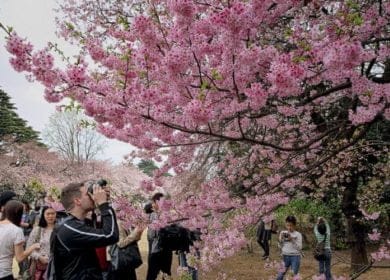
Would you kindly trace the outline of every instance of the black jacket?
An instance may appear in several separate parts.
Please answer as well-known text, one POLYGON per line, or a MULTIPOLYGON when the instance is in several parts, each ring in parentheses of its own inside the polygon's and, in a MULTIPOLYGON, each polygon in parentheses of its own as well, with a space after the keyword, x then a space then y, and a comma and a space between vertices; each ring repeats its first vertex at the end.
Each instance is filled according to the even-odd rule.
POLYGON ((94 228, 73 216, 68 217, 53 233, 52 242, 53 248, 55 271, 56 279, 69 280, 79 280, 102 279, 102 274, 94 248, 102 247, 114 244, 119 241, 119 233, 115 215, 113 209, 106 203, 99 206, 102 219, 102 228, 94 228))

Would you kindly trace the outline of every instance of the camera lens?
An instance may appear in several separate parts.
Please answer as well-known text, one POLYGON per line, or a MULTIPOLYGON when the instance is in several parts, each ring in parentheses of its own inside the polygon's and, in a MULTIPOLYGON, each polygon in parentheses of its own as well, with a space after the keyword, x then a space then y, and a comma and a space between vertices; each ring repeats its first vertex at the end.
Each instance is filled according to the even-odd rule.
POLYGON ((107 185, 107 181, 104 179, 99 179, 97 182, 98 185, 102 187, 106 186, 107 185))

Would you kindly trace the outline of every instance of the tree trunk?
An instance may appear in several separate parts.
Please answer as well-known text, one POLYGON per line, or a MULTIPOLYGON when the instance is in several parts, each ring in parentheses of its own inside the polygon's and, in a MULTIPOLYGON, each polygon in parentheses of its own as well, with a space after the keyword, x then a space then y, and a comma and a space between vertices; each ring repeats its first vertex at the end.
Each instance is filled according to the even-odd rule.
POLYGON ((345 189, 343 195, 342 210, 347 220, 347 228, 348 240, 351 246, 351 272, 353 273, 359 271, 363 267, 368 264, 368 259, 365 239, 366 235, 367 228, 361 221, 363 217, 359 209, 359 204, 357 198, 358 180, 358 176, 353 177, 355 178, 351 178, 351 182, 344 184, 345 189))

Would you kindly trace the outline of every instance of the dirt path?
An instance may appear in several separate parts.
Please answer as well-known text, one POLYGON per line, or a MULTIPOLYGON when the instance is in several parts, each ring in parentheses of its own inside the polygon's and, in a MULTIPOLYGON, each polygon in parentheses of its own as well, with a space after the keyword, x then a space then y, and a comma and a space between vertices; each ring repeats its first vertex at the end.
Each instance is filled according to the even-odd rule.
MULTIPOLYGON (((276 274, 274 270, 264 268, 266 262, 261 259, 260 248, 254 243, 254 253, 250 254, 245 250, 243 250, 233 257, 225 260, 217 267, 209 273, 203 273, 200 277, 201 280, 217 280, 219 272, 225 272, 229 278, 226 279, 247 280, 262 280, 275 279, 276 274)), ((312 276, 318 271, 318 262, 311 257, 311 252, 307 250, 306 255, 302 260, 301 267, 301 275, 304 280, 311 280, 312 276)), ((390 280, 390 268, 372 268, 367 272, 360 276, 357 280, 390 280)), ((140 249, 143 256, 144 263, 137 271, 138 280, 143 280, 146 278, 147 260, 147 244, 146 235, 144 234, 139 244, 140 249)), ((345 276, 349 276, 349 265, 341 262, 335 256, 332 261, 332 271, 333 275, 338 276, 344 275, 345 276)), ((276 246, 273 244, 271 251, 271 260, 280 260, 276 246)), ((177 256, 174 254, 173 266, 172 267, 173 279, 177 279, 176 268, 177 270, 177 256)), ((349 251, 337 251, 336 254, 344 259, 349 260, 349 251)), ((389 261, 386 265, 390 265, 389 261)))
MULTIPOLYGON (((261 259, 260 248, 254 243, 254 253, 250 254, 245 249, 234 256, 225 260, 217 267, 210 272, 201 274, 199 278, 202 280, 216 280, 219 273, 224 272, 228 276, 227 279, 244 280, 262 280, 275 279, 276 274, 274 269, 265 269, 266 262, 261 259)), ((311 256, 311 252, 307 251, 305 256, 302 260, 300 271, 303 280, 311 280, 312 276, 317 272, 318 263, 311 256)), ((360 276, 357 280, 390 280, 390 268, 372 268, 367 272, 360 276)), ((139 246, 144 262, 137 270, 137 276, 138 280, 143 280, 146 278, 147 264, 147 254, 148 246, 145 232, 139 242, 139 246)), ((349 265, 341 262, 335 257, 332 258, 332 271, 333 275, 338 276, 342 275, 347 276, 349 273, 349 265)), ((174 254, 172 267, 173 279, 177 279, 176 271, 178 264, 176 255, 174 254)), ((276 246, 272 246, 271 251, 271 260, 280 260, 276 246)), ((349 260, 349 251, 337 251, 336 254, 344 259, 349 260)), ((15 276, 17 274, 17 266, 15 262, 14 269, 15 276)), ((389 266, 390 262, 384 264, 389 266)))

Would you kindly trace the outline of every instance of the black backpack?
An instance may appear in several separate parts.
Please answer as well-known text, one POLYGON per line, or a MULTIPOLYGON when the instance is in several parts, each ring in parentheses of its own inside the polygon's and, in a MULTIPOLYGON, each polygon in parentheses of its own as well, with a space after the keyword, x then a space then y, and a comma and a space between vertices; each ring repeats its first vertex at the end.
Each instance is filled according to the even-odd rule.
POLYGON ((159 238, 159 245, 163 250, 172 251, 181 251, 188 252, 189 248, 192 243, 190 232, 189 230, 183 227, 176 224, 172 224, 160 229, 158 234, 159 238))

